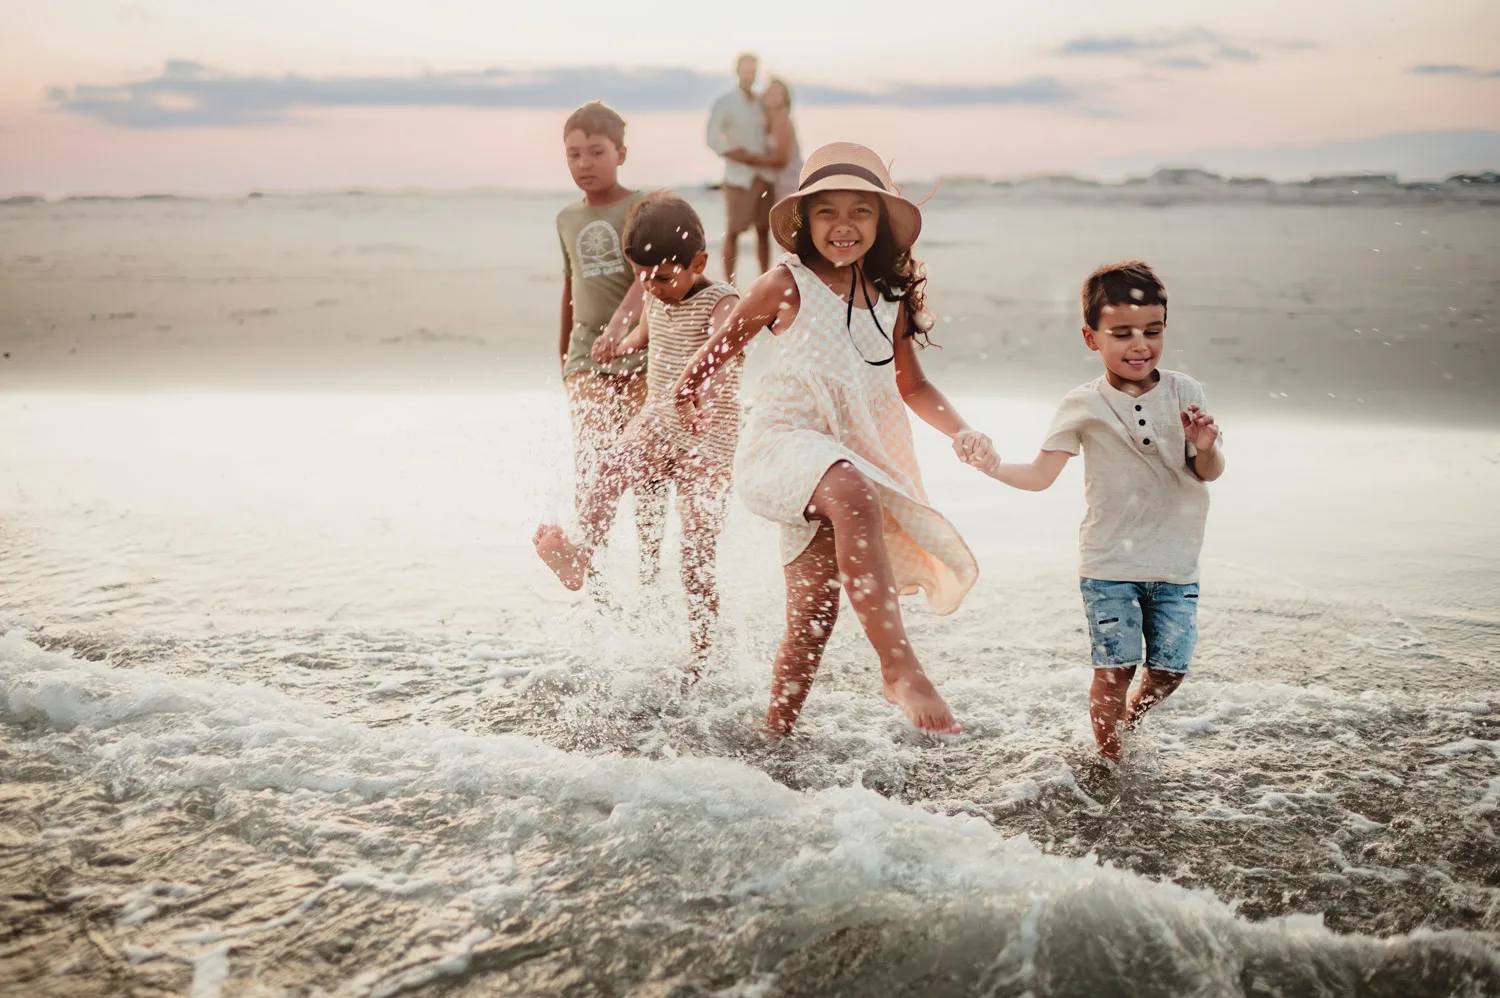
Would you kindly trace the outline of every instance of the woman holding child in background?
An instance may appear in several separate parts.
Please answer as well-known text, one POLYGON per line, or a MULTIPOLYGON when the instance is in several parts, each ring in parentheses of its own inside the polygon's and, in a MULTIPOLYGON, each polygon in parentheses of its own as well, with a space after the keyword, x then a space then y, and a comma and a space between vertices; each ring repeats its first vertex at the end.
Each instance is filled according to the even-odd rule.
POLYGON ((781 77, 772 77, 761 97, 761 103, 766 118, 769 152, 765 158, 765 165, 777 170, 773 181, 773 201, 778 202, 797 191, 803 162, 795 129, 790 112, 792 97, 789 87, 781 77))

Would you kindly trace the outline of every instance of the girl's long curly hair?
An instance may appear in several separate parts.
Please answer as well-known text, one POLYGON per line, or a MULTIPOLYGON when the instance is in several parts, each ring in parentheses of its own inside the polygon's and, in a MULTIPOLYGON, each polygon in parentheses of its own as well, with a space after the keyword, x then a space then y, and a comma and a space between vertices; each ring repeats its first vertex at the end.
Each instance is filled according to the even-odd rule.
MULTIPOLYGON (((880 198, 880 212, 875 243, 859 262, 860 270, 886 301, 904 302, 909 317, 905 336, 916 339, 919 346, 933 346, 929 333, 936 320, 926 306, 926 267, 910 253, 910 249, 898 248, 888 220, 884 199, 880 198)), ((807 220, 806 203, 807 199, 798 205, 796 243, 796 254, 805 264, 824 259, 814 245, 807 220)))

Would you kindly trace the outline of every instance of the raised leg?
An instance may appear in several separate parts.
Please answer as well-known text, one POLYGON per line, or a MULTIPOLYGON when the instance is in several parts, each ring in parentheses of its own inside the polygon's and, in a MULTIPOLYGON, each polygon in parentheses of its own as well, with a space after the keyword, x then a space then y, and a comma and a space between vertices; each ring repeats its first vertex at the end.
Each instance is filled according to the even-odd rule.
POLYGON ((774 662, 770 704, 764 721, 766 732, 779 736, 790 732, 801 712, 839 612, 840 585, 833 527, 828 521, 819 521, 815 538, 794 561, 785 567, 786 595, 786 628, 774 662))
POLYGON ((573 439, 575 472, 574 487, 575 508, 581 504, 600 459, 620 429, 611 427, 614 416, 610 402, 611 391, 608 376, 589 373, 571 375, 565 382, 573 439))
POLYGON ((659 486, 661 478, 660 457, 649 433, 631 433, 619 444, 606 453, 579 502, 579 536, 575 539, 569 538, 560 525, 544 524, 537 529, 533 539, 538 554, 566 587, 575 591, 582 588, 591 570, 593 556, 612 526, 619 502, 626 490, 635 489, 638 495, 647 487, 659 486))
POLYGON ((945 702, 926 675, 909 644, 900 612, 898 591, 884 538, 884 514, 873 484, 851 464, 840 461, 827 471, 812 497, 807 516, 828 521, 833 528, 840 579, 865 632, 880 660, 885 698, 900 708, 915 727, 928 732, 955 733, 961 730, 945 702))

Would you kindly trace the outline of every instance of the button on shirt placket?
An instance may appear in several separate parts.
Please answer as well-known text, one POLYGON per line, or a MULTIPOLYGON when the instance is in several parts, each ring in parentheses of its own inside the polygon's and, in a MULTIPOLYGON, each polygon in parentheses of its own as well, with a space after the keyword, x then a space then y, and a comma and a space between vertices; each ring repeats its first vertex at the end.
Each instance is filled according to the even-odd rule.
MULTIPOLYGON (((1147 428, 1148 424, 1147 419, 1142 416, 1137 419, 1137 426, 1140 428, 1147 428)), ((1151 439, 1148 435, 1140 437, 1140 441, 1143 446, 1151 446, 1151 439)), ((1138 403, 1134 405, 1134 411, 1139 414, 1143 412, 1143 406, 1138 403)), ((1146 429, 1146 433, 1149 433, 1149 429, 1146 429)))

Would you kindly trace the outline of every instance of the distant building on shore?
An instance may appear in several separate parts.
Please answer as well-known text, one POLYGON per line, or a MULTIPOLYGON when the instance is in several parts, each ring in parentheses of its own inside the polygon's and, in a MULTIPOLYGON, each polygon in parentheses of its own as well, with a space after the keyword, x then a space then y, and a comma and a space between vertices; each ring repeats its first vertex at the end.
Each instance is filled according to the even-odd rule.
POLYGON ((1218 174, 1198 167, 1163 167, 1156 170, 1145 182, 1153 186, 1169 186, 1174 187, 1191 186, 1195 187, 1220 186, 1224 184, 1224 178, 1218 174))
POLYGON ((1314 176, 1302 186, 1317 188, 1345 188, 1365 190, 1397 188, 1400 183, 1396 174, 1363 173, 1342 175, 1314 176))
POLYGON ((1458 186, 1465 185, 1500 185, 1500 172, 1492 171, 1487 171, 1476 174, 1454 174, 1447 178, 1445 184, 1458 186))

